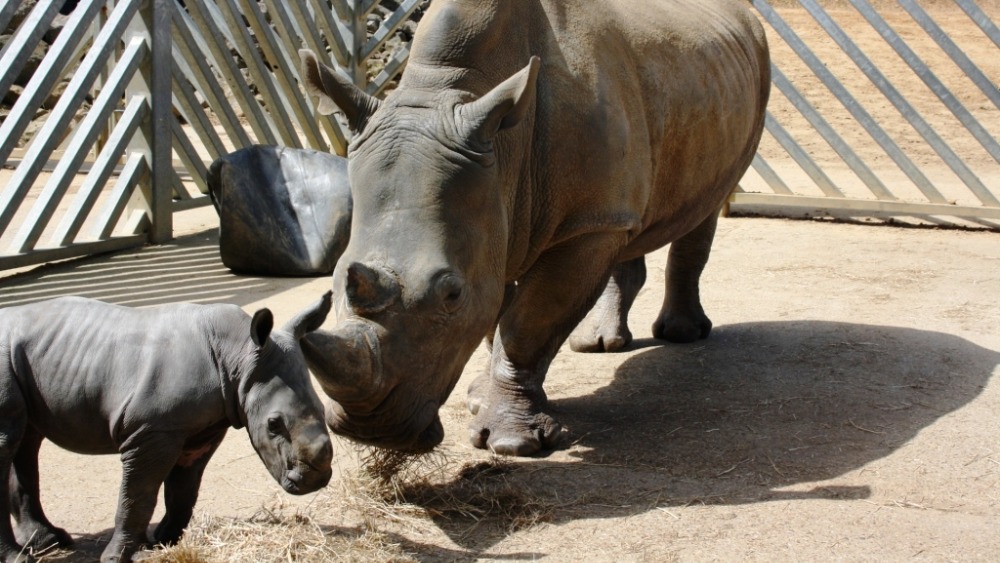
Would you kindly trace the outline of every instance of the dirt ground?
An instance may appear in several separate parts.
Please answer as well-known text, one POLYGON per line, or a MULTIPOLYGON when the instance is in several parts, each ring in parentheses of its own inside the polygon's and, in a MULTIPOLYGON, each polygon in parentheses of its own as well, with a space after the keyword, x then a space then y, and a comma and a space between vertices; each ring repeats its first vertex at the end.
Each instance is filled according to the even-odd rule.
MULTIPOLYGON (((415 558, 433 560, 777 560, 991 560, 1000 552, 1000 443, 997 438, 1000 417, 1000 236, 996 233, 884 227, 748 218, 723 218, 703 284, 703 301, 716 326, 711 338, 695 345, 666 345, 649 339, 648 330, 662 299, 664 251, 649 256, 650 277, 630 317, 638 339, 628 352, 590 356, 563 350, 552 366, 547 385, 555 413, 572 430, 573 446, 543 458, 515 460, 503 476, 537 504, 529 514, 537 522, 511 533, 514 522, 499 518, 428 517, 419 524, 390 518, 367 524, 350 512, 311 514, 315 522, 349 534, 377 526, 415 558)), ((230 275, 218 259, 213 230, 181 238, 173 245, 88 261, 3 282, 0 305, 63 294, 93 295, 117 303, 144 305, 177 300, 234 302, 249 311, 266 305, 276 310, 279 323, 317 297, 329 284, 327 279, 268 279, 230 275)), ((73 456, 46 444, 42 456, 43 501, 51 519, 79 538, 83 555, 58 558, 73 562, 97 555, 112 526, 119 473, 117 458, 73 456)), ((208 468, 197 511, 205 516, 247 518, 263 507, 303 510, 340 490, 336 486, 301 499, 283 494, 259 462, 243 432, 233 430, 208 468)), ((464 390, 486 360, 479 351, 442 412, 447 434, 442 450, 450 461, 442 487, 462 487, 461 464, 491 457, 467 444, 464 390)), ((337 441, 338 476, 357 469, 356 447, 337 441)))
MULTIPOLYGON (((506 486, 478 498, 480 509, 443 511, 430 497, 412 499, 405 509, 372 515, 343 502, 344 480, 357 472, 359 451, 346 440, 336 441, 335 480, 325 491, 299 498, 284 494, 262 466, 243 431, 232 431, 207 469, 194 524, 275 514, 306 514, 325 534, 356 537, 377 532, 395 549, 389 556, 345 551, 343 560, 391 558, 437 561, 734 561, 842 560, 849 561, 990 561, 1000 553, 1000 253, 1000 233, 724 217, 702 282, 703 303, 716 328, 709 339, 692 345, 669 345, 649 339, 649 328, 661 304, 666 252, 649 256, 649 278, 631 313, 636 342, 621 354, 589 355, 563 350, 552 365, 546 385, 555 415, 571 430, 572 445, 547 456, 499 464, 467 443, 465 389, 486 363, 485 351, 477 352, 441 414, 446 430, 435 495, 467 494, 470 479, 506 486), (478 461, 493 463, 494 471, 471 475, 468 467, 478 461)), ((283 279, 232 275, 219 261, 215 218, 209 209, 179 215, 180 239, 169 245, 85 260, 0 279, 0 307, 73 293, 138 307, 177 301, 236 303, 250 312, 268 305, 283 322, 330 287, 327 277, 283 279)), ((42 449, 43 502, 50 519, 78 539, 78 551, 50 557, 55 561, 91 561, 110 537, 120 477, 117 458, 71 455, 47 444, 42 449)), ((979 118, 997 120, 995 108, 976 106, 979 118)), ((993 166, 969 147, 972 162, 993 166)), ((995 81, 1000 66, 986 68, 995 81)), ((283 550, 270 560, 290 559, 283 550)))

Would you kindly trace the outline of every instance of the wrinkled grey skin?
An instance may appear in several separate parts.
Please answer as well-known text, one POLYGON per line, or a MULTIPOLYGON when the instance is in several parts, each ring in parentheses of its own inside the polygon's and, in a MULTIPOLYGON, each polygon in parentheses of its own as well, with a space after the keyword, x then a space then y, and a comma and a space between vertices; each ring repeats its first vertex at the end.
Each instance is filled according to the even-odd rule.
POLYGON ((312 370, 334 402, 326 413, 331 429, 361 441, 404 450, 428 450, 443 438, 437 410, 447 398, 475 347, 485 336, 491 352, 489 370, 469 388, 472 444, 504 454, 527 455, 559 445, 562 427, 547 413, 543 381, 555 353, 579 324, 570 345, 579 350, 615 350, 630 342, 626 313, 645 278, 644 255, 670 243, 666 296, 652 334, 671 341, 686 342, 706 337, 712 327, 700 304, 698 281, 709 254, 719 210, 750 163, 760 139, 769 89, 769 57, 763 30, 744 2, 733 0, 437 0, 421 20, 400 86, 381 101, 368 96, 302 50, 303 76, 322 113, 340 108, 356 133, 348 153, 354 210, 350 241, 333 274, 335 328, 307 336, 302 347, 312 370))
POLYGON ((50 524, 39 502, 38 449, 45 438, 66 449, 83 454, 121 454, 123 475, 113 536, 102 555, 102 561, 128 561, 147 541, 147 530, 162 483, 167 511, 152 535, 154 543, 171 543, 178 540, 192 515, 204 469, 230 427, 246 427, 253 446, 276 481, 290 494, 305 494, 326 486, 331 476, 332 447, 320 400, 313 388, 298 340, 322 324, 332 305, 329 293, 278 330, 272 331, 273 319, 270 310, 261 308, 252 318, 234 305, 173 305, 147 309, 133 309, 80 298, 64 298, 0 310, 0 488, 0 559, 5 562, 30 560, 22 546, 36 549, 73 543, 67 532, 50 524))

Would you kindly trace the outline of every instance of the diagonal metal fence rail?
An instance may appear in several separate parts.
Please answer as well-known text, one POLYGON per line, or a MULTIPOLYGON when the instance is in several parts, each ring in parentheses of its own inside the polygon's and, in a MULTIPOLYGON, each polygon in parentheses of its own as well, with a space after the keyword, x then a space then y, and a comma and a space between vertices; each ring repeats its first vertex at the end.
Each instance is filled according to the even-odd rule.
MULTIPOLYGON (((254 143, 306 147, 345 154, 350 133, 338 116, 319 116, 299 85, 297 49, 307 46, 373 95, 384 95, 404 71, 414 27, 431 0, 90 0, 0 0, 0 92, 5 92, 0 113, 0 270, 169 240, 173 213, 209 204, 205 177, 214 159, 254 143)), ((1000 228, 1000 121, 998 0, 867 1, 753 0, 752 5, 766 26, 773 51, 773 93, 762 147, 730 204, 729 212, 804 216, 887 217, 1000 228)))
POLYGON ((826 2, 807 0, 788 2, 751 0, 767 29, 772 49, 773 86, 765 137, 751 168, 731 202, 730 212, 778 215, 874 218, 1000 228, 1000 91, 997 86, 1000 75, 1000 34, 995 24, 1000 8, 995 0, 956 0, 918 3, 914 0, 826 2))

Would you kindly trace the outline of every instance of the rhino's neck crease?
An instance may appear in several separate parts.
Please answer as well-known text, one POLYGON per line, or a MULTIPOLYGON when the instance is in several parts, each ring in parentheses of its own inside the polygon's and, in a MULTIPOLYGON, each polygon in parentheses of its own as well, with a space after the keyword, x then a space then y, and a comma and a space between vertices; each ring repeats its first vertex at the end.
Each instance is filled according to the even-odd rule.
MULTIPOLYGON (((226 338, 219 334, 223 331, 232 331, 229 324, 221 329, 215 322, 210 322, 208 327, 209 345, 219 380, 221 394, 226 416, 231 426, 238 429, 244 426, 238 390, 241 379, 253 371, 256 355, 250 352, 250 346, 249 337, 243 338, 246 342, 244 346, 234 350, 232 345, 225 343, 240 342, 240 339, 226 338)), ((241 333, 249 335, 250 328, 249 317, 241 322, 235 323, 241 333)))

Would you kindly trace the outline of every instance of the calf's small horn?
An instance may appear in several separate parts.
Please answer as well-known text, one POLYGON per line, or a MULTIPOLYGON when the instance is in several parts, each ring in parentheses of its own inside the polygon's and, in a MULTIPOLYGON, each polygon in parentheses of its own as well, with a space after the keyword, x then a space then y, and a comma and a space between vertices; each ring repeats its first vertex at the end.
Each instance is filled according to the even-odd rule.
POLYGON ((301 339, 307 333, 317 330, 322 325, 331 309, 332 305, 332 291, 327 291, 322 297, 290 320, 282 329, 291 334, 297 339, 301 339))

